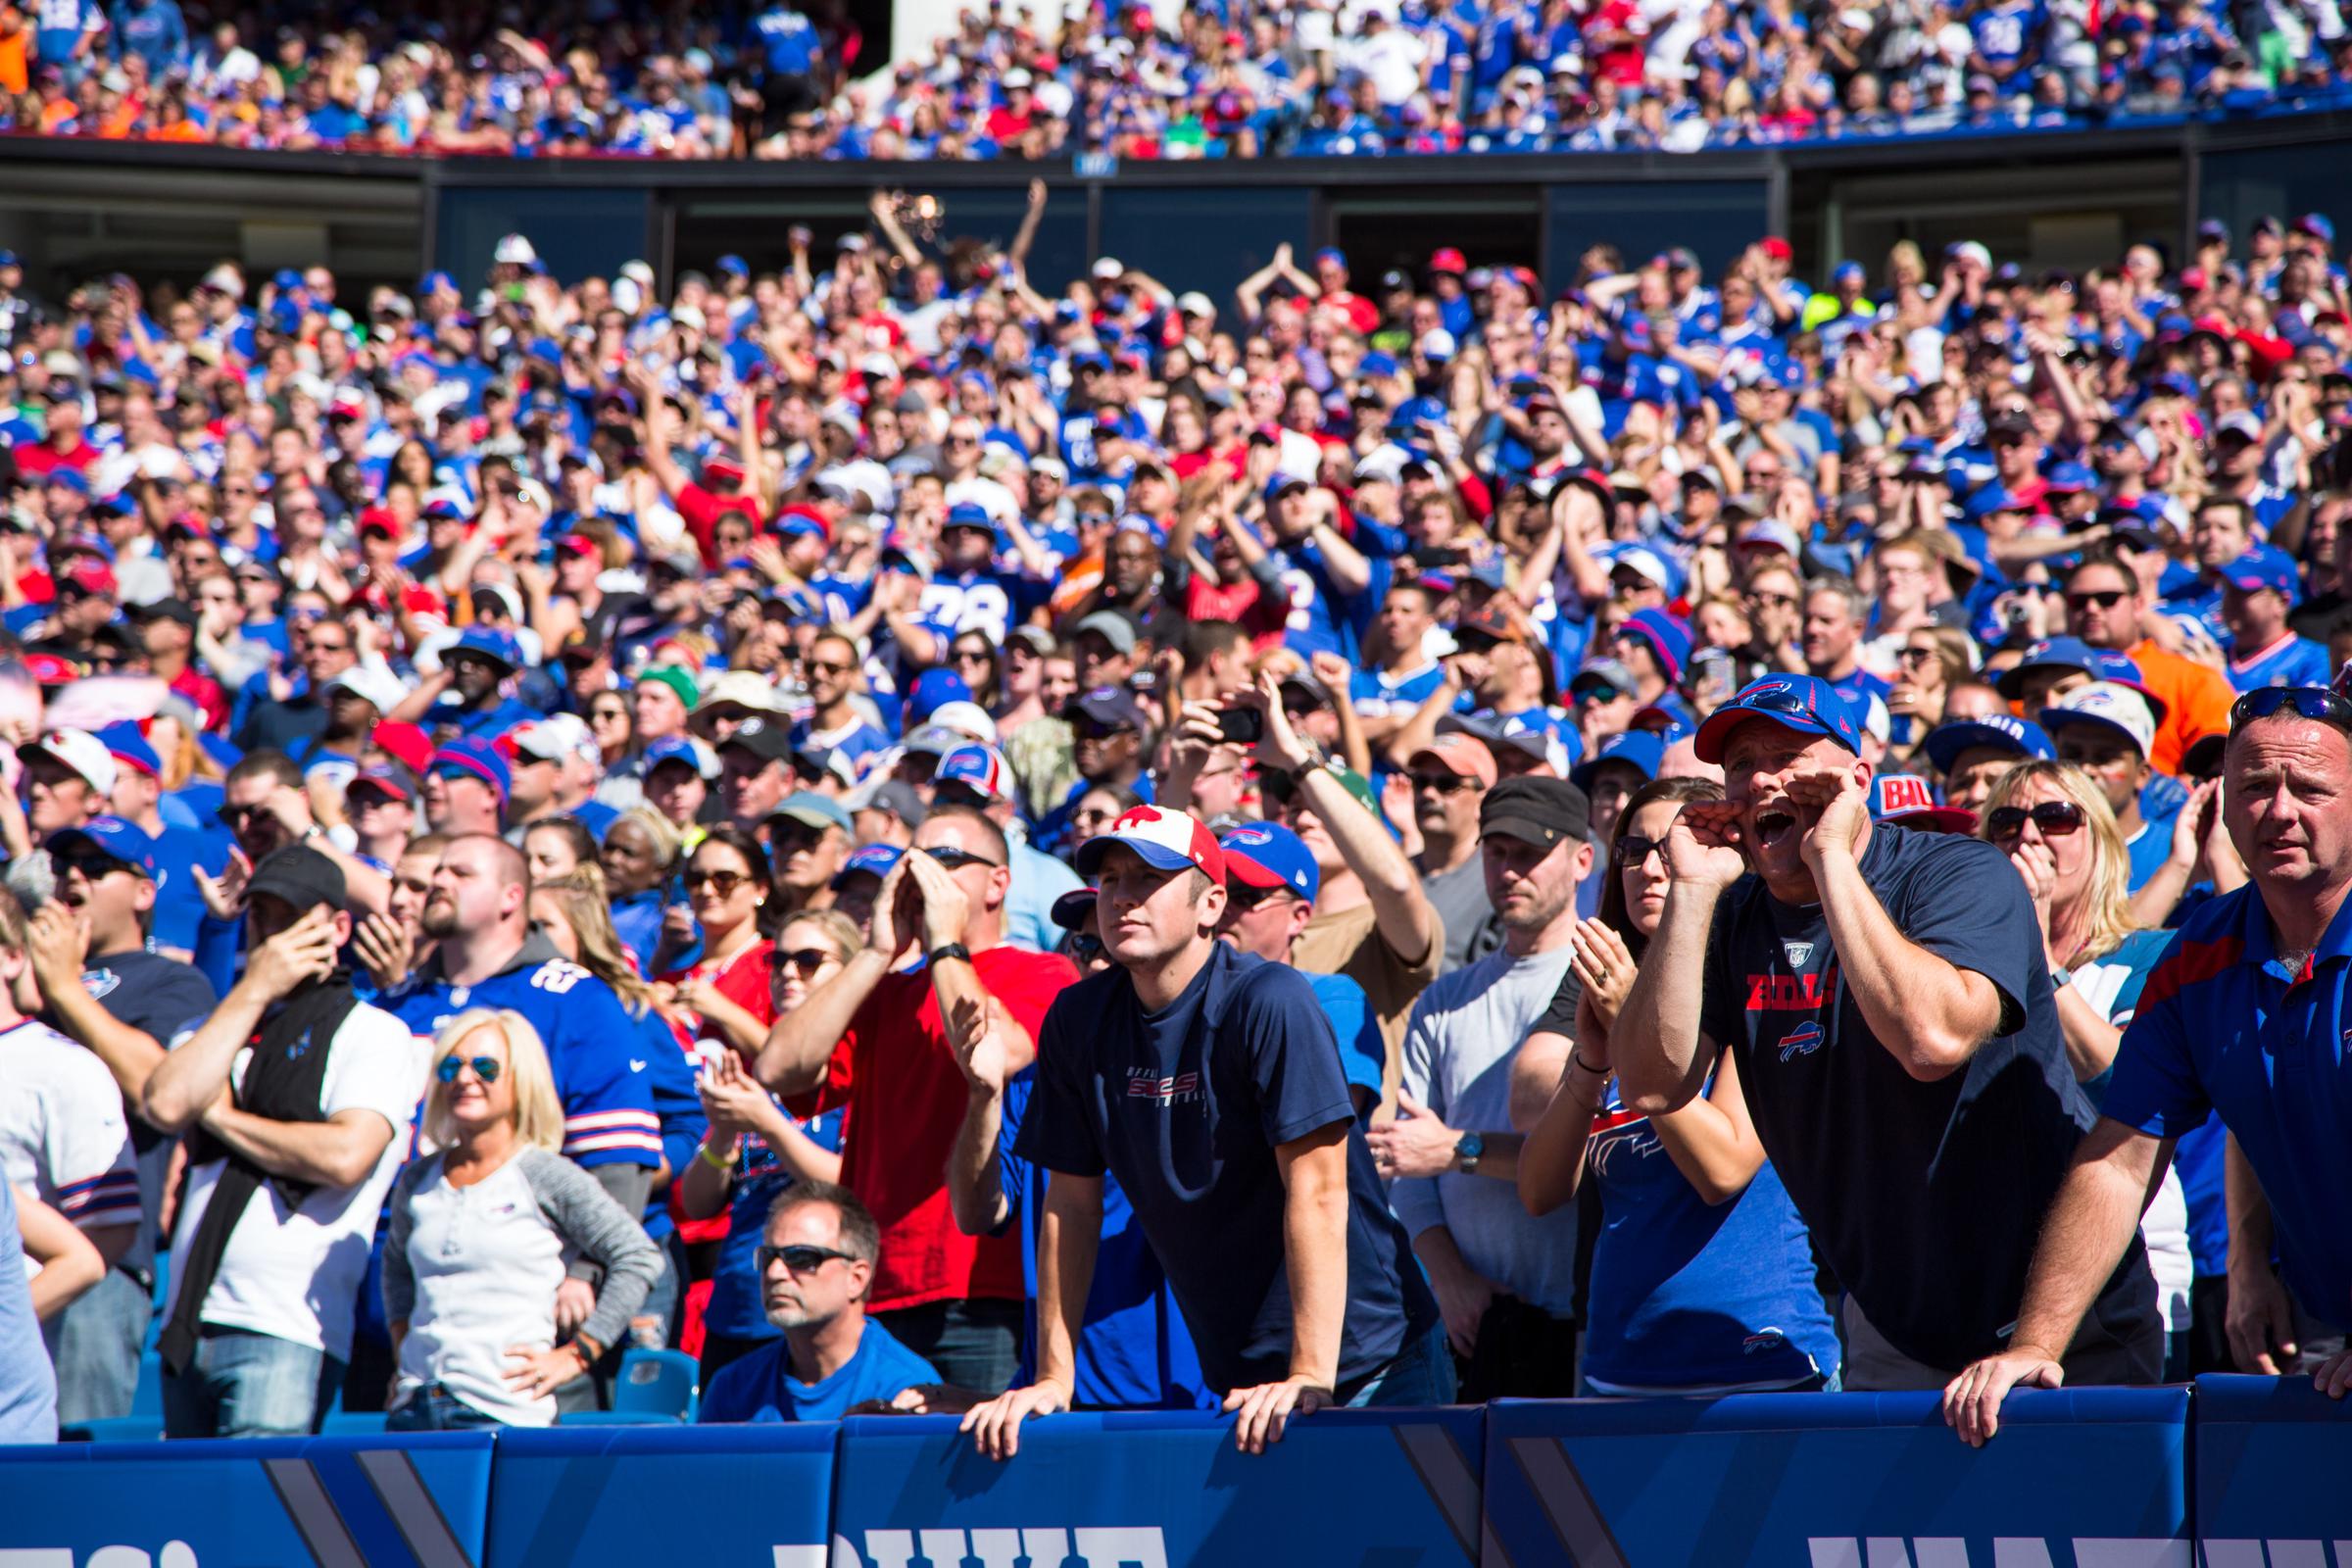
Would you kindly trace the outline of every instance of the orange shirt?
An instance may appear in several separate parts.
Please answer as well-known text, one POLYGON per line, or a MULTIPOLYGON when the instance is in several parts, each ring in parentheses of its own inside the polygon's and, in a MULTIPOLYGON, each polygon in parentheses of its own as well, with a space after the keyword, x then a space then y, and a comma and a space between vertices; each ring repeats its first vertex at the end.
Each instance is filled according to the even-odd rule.
POLYGON ((2164 774, 2177 774, 2187 749, 2203 736, 2228 732, 2230 710, 2235 695, 2226 678, 2212 667, 2161 649, 2151 640, 2146 640, 2129 651, 2148 691, 2166 706, 2166 713, 2159 725, 2149 762, 2164 774))
POLYGON ((24 93, 29 86, 28 66, 28 48, 33 29, 24 24, 12 32, 0 34, 0 90, 12 95, 24 93))

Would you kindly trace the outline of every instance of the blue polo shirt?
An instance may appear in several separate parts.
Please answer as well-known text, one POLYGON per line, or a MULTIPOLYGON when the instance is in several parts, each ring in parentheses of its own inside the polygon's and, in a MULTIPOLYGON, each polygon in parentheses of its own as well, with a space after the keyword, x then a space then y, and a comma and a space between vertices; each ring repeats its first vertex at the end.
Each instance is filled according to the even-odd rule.
POLYGON ((2338 1328, 2352 1327, 2352 1224, 2344 1217, 2344 1195, 2352 1192, 2352 1023, 2345 991, 2352 972, 2352 900, 2338 909, 2313 958, 2295 972, 2282 967, 2265 906, 2250 884, 2205 903, 2189 917, 2146 983, 2133 1023, 2124 1038, 2103 1105, 2105 1115, 2151 1136, 2180 1139, 2193 1132, 2216 1110, 2243 1150, 2273 1206, 2286 1281, 2306 1309, 2338 1328))
POLYGON ((804 1383, 791 1376, 788 1342, 780 1338, 721 1369, 706 1392, 697 1419, 703 1423, 744 1423, 841 1420, 852 1406, 871 1400, 890 1400, 910 1387, 943 1382, 934 1367, 895 1339, 880 1323, 868 1316, 863 1323, 857 1351, 843 1367, 815 1384, 804 1383))

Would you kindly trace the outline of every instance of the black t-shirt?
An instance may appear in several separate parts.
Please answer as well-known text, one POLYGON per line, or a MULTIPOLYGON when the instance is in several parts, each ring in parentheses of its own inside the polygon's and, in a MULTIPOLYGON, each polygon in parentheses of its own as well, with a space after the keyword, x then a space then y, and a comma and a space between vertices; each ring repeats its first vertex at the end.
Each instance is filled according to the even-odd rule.
MULTIPOLYGON (((141 949, 86 958, 82 981, 94 1000, 117 1020, 145 1032, 168 1051, 177 1035, 200 1024, 215 1008, 219 999, 210 981, 195 966, 141 949)), ((132 1108, 128 1116, 146 1223, 123 1263, 134 1269, 144 1269, 153 1255, 152 1230, 162 1216, 164 1190, 173 1141, 150 1125, 132 1108)))
MULTIPOLYGON (((1963 1070, 1933 1082, 1915 1081, 1874 1035, 1842 979, 1821 908, 1784 906, 1752 876, 1732 888, 1719 908, 1707 957, 1700 1028, 1719 1045, 1737 1050, 1743 1092, 1765 1151, 1811 1231, 1821 1255, 1885 1338, 1913 1359, 1950 1370, 2000 1348, 2020 1310, 2027 1269, 2052 1200, 2093 1112, 2066 1058, 2039 932, 2022 882, 1999 851, 1984 841, 1877 825, 1860 863, 1863 877, 1904 937, 1931 953, 1992 981, 2002 997, 2000 1033, 1981 1046, 1963 1070)), ((2127 1338, 2153 1315, 2155 1298, 2137 1237, 2093 1309, 2108 1331, 2127 1338)))
POLYGON ((1128 975, 1115 967, 1063 990, 1043 1020, 1034 1096, 1014 1147, 1019 1154, 1053 1171, 1116 1177, 1169 1279, 1211 1387, 1223 1391, 1288 1377, 1293 1324, 1284 1239, 1285 1193, 1274 1147, 1337 1123, 1347 1124, 1350 1209, 1347 1247, 1348 1296, 1338 1376, 1343 1386, 1379 1370, 1438 1322, 1435 1302, 1386 1200, 1354 1115, 1335 1035, 1304 975, 1219 945, 1184 994, 1156 1014, 1143 1009, 1128 975))

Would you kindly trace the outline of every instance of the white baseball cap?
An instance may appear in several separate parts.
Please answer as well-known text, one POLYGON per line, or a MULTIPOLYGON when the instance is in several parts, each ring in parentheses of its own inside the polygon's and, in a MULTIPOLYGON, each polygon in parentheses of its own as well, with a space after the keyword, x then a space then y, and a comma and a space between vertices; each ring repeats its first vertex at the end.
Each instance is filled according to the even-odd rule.
POLYGON ((60 729, 48 733, 39 742, 22 747, 21 756, 46 755, 70 769, 101 794, 111 795, 119 776, 119 765, 108 747, 94 735, 82 730, 60 729))
POLYGON ((2054 735, 2069 724, 2097 724, 2122 733, 2136 746, 2144 759, 2151 752, 2156 726, 2147 699, 2139 692, 2115 682, 2097 681, 2066 693, 2061 703, 2040 710, 2040 726, 2054 735))
POLYGON ((324 689, 326 695, 339 688, 346 690, 374 707, 380 718, 388 715, 408 694, 408 688, 390 668, 382 663, 364 661, 328 681, 324 689))

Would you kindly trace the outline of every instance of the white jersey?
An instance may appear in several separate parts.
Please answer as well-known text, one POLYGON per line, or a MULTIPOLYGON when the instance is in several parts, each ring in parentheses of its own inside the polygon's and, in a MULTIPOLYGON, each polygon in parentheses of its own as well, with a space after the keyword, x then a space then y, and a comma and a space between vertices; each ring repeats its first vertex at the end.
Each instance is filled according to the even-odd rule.
POLYGON ((138 1222, 141 1211, 135 1158, 122 1097, 110 1071, 89 1051, 39 1022, 26 1020, 0 1034, 0 1172, 86 1231, 138 1222))

